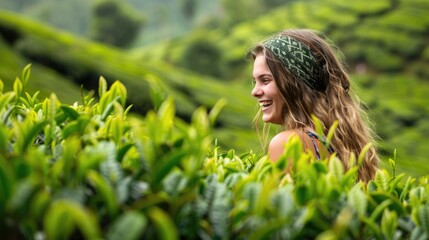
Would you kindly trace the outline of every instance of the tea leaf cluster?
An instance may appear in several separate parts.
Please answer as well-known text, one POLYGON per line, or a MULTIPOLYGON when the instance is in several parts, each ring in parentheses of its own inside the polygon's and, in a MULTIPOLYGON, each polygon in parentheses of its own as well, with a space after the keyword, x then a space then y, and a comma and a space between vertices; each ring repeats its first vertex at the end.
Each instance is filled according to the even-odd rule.
MULTIPOLYGON (((233 150, 223 151, 212 136, 213 126, 225 103, 221 99, 209 112, 204 108, 197 108, 189 122, 185 122, 176 116, 173 98, 166 98, 156 111, 149 111, 143 118, 129 113, 130 106, 126 106, 127 90, 119 80, 109 86, 102 76, 99 81, 99 100, 89 95, 81 97, 82 104, 63 105, 54 93, 43 101, 25 91, 31 69, 28 65, 24 70, 21 78, 16 78, 12 92, 4 92, 2 81, 0 85, 0 229, 4 238, 90 239, 104 238, 111 239, 307 239, 427 239, 429 235, 429 190, 428 177, 415 178, 382 169, 378 171, 374 180, 366 183, 357 180, 360 157, 350 159, 350 167, 347 172, 335 155, 318 161, 310 154, 303 152, 299 139, 291 139, 282 158, 275 163, 262 156, 249 152, 238 154, 233 150), (292 164, 291 173, 284 172, 286 164, 292 164)), ((395 170, 395 160, 390 160, 391 167, 395 170)))

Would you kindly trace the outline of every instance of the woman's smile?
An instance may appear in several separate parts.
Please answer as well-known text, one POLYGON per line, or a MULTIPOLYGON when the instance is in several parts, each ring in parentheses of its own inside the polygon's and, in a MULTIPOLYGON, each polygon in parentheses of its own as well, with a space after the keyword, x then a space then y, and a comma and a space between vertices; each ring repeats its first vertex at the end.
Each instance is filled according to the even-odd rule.
POLYGON ((271 106, 273 102, 270 100, 261 100, 259 101, 260 107, 261 107, 263 111, 270 107, 271 106))

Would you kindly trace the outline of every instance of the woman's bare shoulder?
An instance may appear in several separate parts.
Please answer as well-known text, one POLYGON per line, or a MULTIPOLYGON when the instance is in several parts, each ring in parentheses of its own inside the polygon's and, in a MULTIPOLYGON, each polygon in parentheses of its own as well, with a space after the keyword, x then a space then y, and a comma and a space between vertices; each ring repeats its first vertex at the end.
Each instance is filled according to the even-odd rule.
POLYGON ((299 134, 297 130, 287 130, 279 133, 272 138, 269 144, 268 154, 269 154, 270 159, 274 161, 276 160, 283 154, 284 150, 284 145, 294 136, 299 136, 299 134))
POLYGON ((292 136, 299 136, 297 130, 286 130, 281 132, 280 132, 273 137, 270 142, 270 144, 272 143, 277 145, 278 144, 283 144, 289 140, 292 136))

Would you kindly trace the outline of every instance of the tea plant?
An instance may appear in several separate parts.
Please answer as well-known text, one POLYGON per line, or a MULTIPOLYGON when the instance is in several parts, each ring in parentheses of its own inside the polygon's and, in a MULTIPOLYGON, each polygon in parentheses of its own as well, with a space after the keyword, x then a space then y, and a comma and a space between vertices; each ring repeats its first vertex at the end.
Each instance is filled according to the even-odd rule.
POLYGON ((350 159, 350 168, 346 171, 335 156, 318 161, 311 154, 303 153, 299 139, 291 139, 282 158, 275 163, 250 151, 240 155, 233 150, 223 151, 212 137, 213 126, 225 102, 221 100, 208 112, 203 108, 196 109, 189 123, 176 117, 174 100, 170 98, 165 99, 156 111, 150 111, 143 117, 131 114, 127 105, 127 89, 118 80, 109 87, 102 76, 99 81, 98 101, 91 94, 82 97, 81 102, 70 105, 62 104, 55 94, 42 101, 24 90, 30 75, 29 65, 24 70, 21 78, 16 78, 13 91, 5 92, 0 81, 0 231, 5 239, 142 239, 395 239, 427 239, 429 235, 428 177, 416 178, 396 173, 395 161, 391 159, 392 173, 381 168, 372 182, 364 183, 357 180, 357 171, 363 155, 350 159), (289 175, 284 170, 289 162, 294 163, 289 175))

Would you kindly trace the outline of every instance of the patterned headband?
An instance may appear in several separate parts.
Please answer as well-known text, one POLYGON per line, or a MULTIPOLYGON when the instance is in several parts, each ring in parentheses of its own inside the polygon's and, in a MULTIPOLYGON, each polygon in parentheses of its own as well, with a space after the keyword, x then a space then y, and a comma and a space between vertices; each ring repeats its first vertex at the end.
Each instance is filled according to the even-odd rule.
POLYGON ((282 63, 282 65, 294 74, 312 88, 319 91, 324 91, 327 87, 325 71, 307 46, 293 38, 281 34, 264 42, 263 45, 273 53, 282 63))

